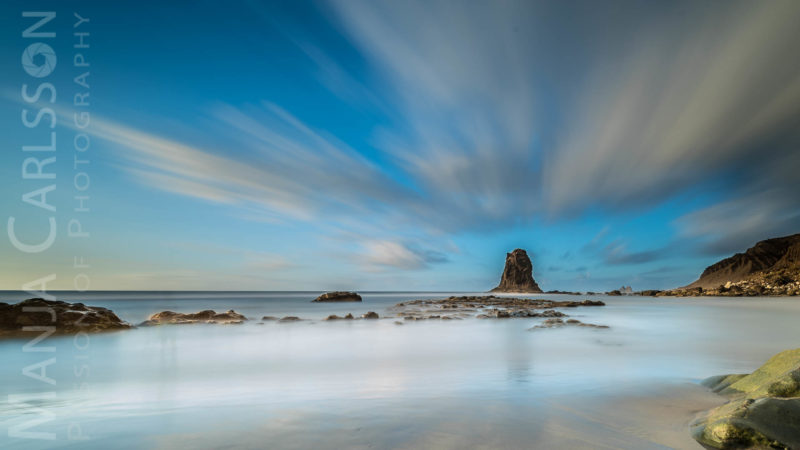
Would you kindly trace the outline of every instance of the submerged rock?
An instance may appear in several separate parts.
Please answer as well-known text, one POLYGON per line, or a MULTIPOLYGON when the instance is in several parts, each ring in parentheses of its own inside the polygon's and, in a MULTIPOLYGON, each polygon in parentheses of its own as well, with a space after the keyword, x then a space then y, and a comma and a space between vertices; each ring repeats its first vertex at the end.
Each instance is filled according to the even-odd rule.
POLYGON ((87 306, 82 303, 72 303, 34 298, 14 304, 0 303, 0 337, 31 337, 50 331, 39 329, 25 331, 25 327, 52 327, 53 334, 72 334, 80 332, 92 333, 133 328, 130 324, 123 321, 109 309, 100 307, 87 306))
POLYGON ((311 302, 361 302, 362 300, 361 296, 354 292, 335 291, 322 294, 311 302))
MULTIPOLYGON (((151 315, 148 320, 140 324, 140 326, 149 326, 171 324, 194 324, 198 323, 221 324, 240 324, 249 319, 243 315, 238 313, 233 310, 229 310, 223 313, 218 313, 213 310, 205 310, 195 313, 179 313, 171 311, 164 311, 151 315)), ((266 318, 261 320, 267 320, 266 318)))
POLYGON ((371 311, 362 315, 362 318, 367 319, 379 319, 379 315, 376 313, 371 311))
POLYGON ((407 320, 419 320, 437 318, 463 319, 469 317, 484 318, 503 318, 562 317, 566 315, 551 308, 571 308, 589 306, 605 306, 602 301, 585 300, 581 301, 557 301, 542 299, 536 299, 505 297, 488 295, 486 296, 453 296, 443 299, 429 299, 413 300, 399 303, 388 310, 398 317, 403 317, 407 320), (538 311, 543 309, 547 311, 538 311))
POLYGON ((583 323, 576 319, 569 319, 565 321, 561 318, 549 318, 539 325, 533 327, 528 330, 531 330, 547 328, 558 328, 566 326, 576 326, 593 328, 602 329, 607 329, 610 327, 606 325, 602 325, 587 323, 583 323))
POLYGON ((294 316, 286 316, 282 318, 277 321, 283 323, 289 322, 294 322, 303 320, 298 317, 294 316))
POLYGON ((699 443, 708 448, 766 448, 789 449, 800 448, 800 348, 783 352, 774 356, 752 374, 746 375, 739 374, 718 376, 707 379, 701 383, 714 391, 731 399, 728 403, 712 410, 691 424, 690 428, 692 435, 699 443))
POLYGON ((519 292, 542 293, 541 289, 535 281, 532 275, 533 266, 525 250, 521 249, 516 249, 510 253, 507 253, 504 270, 499 285, 492 290, 492 292, 519 292))

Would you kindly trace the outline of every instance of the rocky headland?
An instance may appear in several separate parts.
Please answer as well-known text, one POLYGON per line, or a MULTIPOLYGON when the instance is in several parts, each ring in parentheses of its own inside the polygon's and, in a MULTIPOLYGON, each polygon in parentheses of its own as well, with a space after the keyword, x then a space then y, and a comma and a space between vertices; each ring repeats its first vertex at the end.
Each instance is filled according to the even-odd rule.
POLYGON ((81 332, 92 333, 129 329, 133 326, 123 321, 110 310, 106 308, 91 306, 87 306, 82 303, 70 303, 62 301, 47 300, 40 298, 33 298, 14 304, 0 303, 0 337, 31 337, 38 333, 42 333, 52 330, 55 335, 72 334, 81 332))
POLYGON ((532 275, 533 268, 532 263, 525 250, 521 249, 515 249, 511 253, 507 253, 505 265, 500 282, 491 292, 528 293, 541 293, 542 291, 534 279, 532 275))
POLYGON ((358 294, 354 292, 335 291, 322 294, 311 302, 362 302, 362 297, 358 294))
POLYGON ((703 384, 719 394, 730 398, 729 402, 706 413, 695 421, 690 428, 693 436, 703 447, 717 449, 745 448, 796 449, 800 448, 800 349, 785 351, 774 356, 752 374, 738 374, 717 376, 704 380, 703 384))
POLYGON ((669 296, 795 296, 800 295, 800 234, 761 241, 743 253, 738 253, 707 267, 696 281, 684 287, 671 290, 642 292, 642 295, 669 296))

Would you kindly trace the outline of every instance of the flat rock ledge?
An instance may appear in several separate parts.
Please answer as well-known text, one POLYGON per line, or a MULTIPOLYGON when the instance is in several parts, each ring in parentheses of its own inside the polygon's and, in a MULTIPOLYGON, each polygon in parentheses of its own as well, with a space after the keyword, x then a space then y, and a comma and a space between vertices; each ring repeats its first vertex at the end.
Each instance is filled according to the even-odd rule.
POLYGON ((483 319, 530 318, 542 318, 567 317, 567 315, 552 308, 571 308, 587 306, 605 306, 603 302, 594 300, 572 301, 556 301, 550 300, 507 297, 500 297, 493 295, 485 296, 453 296, 443 299, 435 299, 413 300, 399 303, 389 309, 390 313, 405 320, 416 320, 439 319, 445 320, 462 319, 473 317, 483 319))
POLYGON ((140 326, 170 325, 175 324, 195 324, 199 323, 214 324, 240 324, 248 320, 245 316, 232 310, 222 313, 218 313, 213 310, 206 310, 195 313, 179 313, 171 311, 164 311, 151 315, 148 320, 141 323, 140 326))
POLYGON ((730 398, 729 402, 702 415, 690 425, 691 434, 704 448, 719 449, 744 448, 800 449, 800 348, 782 352, 774 356, 752 374, 738 374, 717 376, 706 379, 701 383, 715 392, 730 398))
POLYGON ((61 335, 66 334, 73 334, 81 332, 92 333, 130 329, 132 325, 123 321, 112 311, 106 308, 91 306, 87 306, 82 303, 70 303, 62 301, 47 300, 40 298, 33 298, 14 304, 0 303, 0 337, 32 337, 47 331, 39 328, 31 329, 25 327, 53 327, 53 334, 61 335))
POLYGON ((352 292, 335 291, 322 294, 311 302, 361 302, 362 298, 358 293, 352 292))

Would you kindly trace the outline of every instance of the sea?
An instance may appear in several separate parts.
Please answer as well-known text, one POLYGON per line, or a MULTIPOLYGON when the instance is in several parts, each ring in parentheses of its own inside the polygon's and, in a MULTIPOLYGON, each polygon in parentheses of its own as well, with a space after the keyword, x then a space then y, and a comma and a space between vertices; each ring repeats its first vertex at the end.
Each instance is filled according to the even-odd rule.
MULTIPOLYGON (((320 292, 92 292, 55 292, 57 299, 108 308, 133 325, 160 311, 234 310, 252 319, 241 325, 202 324, 147 327, 94 335, 50 337, 33 345, 30 339, 0 339, 0 447, 18 449, 122 449, 225 448, 315 449, 614 448, 637 449, 702 448, 689 437, 688 426, 696 415, 725 401, 698 384, 704 378, 719 374, 752 372, 772 355, 800 345, 800 298, 672 298, 588 296, 537 294, 529 298, 605 301, 606 306, 562 309, 581 322, 608 325, 608 330, 583 327, 531 329, 545 319, 526 318, 405 321, 391 315, 390 307, 401 301, 481 294, 448 292, 362 292, 362 303, 311 303, 320 292), (359 314, 376 311, 381 320, 322 321, 328 314, 359 314), (264 316, 299 316, 304 321, 285 323, 259 320, 264 316)), ((23 292, 0 291, 0 302, 14 303, 31 296, 23 292)))

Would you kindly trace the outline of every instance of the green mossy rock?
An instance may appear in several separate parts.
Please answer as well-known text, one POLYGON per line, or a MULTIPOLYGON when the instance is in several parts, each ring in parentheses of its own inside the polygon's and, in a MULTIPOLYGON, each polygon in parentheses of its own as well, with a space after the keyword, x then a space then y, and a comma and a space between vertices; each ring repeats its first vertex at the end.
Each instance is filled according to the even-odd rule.
POLYGON ((726 388, 720 391, 721 394, 733 397, 742 395, 752 398, 769 396, 778 397, 800 397, 800 348, 782 352, 772 357, 761 367, 751 374, 740 379, 726 388))
POLYGON ((800 449, 800 349, 786 351, 774 356, 761 367, 751 374, 721 375, 704 380, 702 384, 716 392, 731 398, 730 402, 712 410, 694 422, 690 428, 693 437, 706 448, 721 449, 746 448, 761 449, 800 449))

